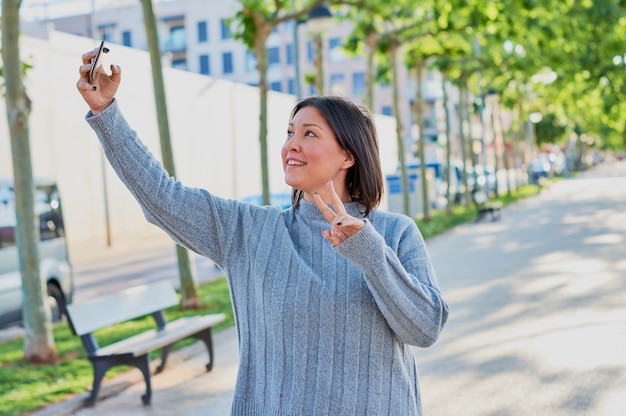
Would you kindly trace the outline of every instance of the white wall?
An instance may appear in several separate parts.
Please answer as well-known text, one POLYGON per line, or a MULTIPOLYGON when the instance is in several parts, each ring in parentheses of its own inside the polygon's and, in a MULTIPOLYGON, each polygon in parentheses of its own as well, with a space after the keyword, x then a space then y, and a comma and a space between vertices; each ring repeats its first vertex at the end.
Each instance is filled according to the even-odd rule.
MULTIPOLYGON (((149 228, 138 206, 103 159, 95 134, 83 119, 88 109, 76 88, 81 54, 94 48, 97 44, 93 40, 53 31, 47 40, 21 37, 22 60, 33 65, 25 80, 27 92, 32 102, 32 112, 30 118, 30 142, 34 175, 55 178, 60 186, 70 245, 105 239, 104 175, 109 203, 109 218, 113 240, 149 228)), ((253 87, 164 67, 164 72, 171 138, 177 178, 189 185, 206 188, 221 196, 238 199, 247 195, 261 193, 260 153, 258 135, 259 91, 253 87)), ((110 44, 111 52, 104 56, 103 65, 118 64, 122 67, 122 82, 117 96, 120 106, 129 122, 156 156, 161 159, 150 64, 147 52, 110 44)), ((291 109, 295 102, 295 96, 270 92, 268 106, 268 143, 270 186, 272 193, 288 189, 284 183, 280 153, 291 109)), ((397 164, 397 151, 394 122, 390 117, 377 116, 383 173, 393 173, 397 164)), ((0 115, 0 177, 12 177, 11 148, 6 117, 0 115)), ((0 114, 6 114, 5 100, 0 100, 0 114)))

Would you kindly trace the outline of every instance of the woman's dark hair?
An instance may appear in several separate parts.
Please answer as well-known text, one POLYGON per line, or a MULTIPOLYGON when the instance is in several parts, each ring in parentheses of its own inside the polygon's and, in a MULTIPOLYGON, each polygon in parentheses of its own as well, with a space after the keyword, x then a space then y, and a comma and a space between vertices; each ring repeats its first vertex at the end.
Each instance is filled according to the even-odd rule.
MULTIPOLYGON (((365 107, 357 105, 346 98, 334 96, 314 96, 300 100, 295 106, 291 113, 290 120, 302 109, 310 106, 317 109, 333 131, 340 147, 348 152, 354 157, 355 163, 349 168, 346 178, 346 186, 353 200, 364 206, 365 210, 362 214, 367 215, 380 204, 384 188, 377 136, 372 113, 365 107)), ((294 188, 292 192, 292 206, 297 207, 303 196, 303 191, 294 188)))

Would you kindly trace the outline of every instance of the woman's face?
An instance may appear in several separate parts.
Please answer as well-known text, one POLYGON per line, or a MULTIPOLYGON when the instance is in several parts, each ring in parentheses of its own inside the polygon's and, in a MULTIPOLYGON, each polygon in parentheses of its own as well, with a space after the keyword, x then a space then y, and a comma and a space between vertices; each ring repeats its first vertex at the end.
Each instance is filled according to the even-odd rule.
POLYGON ((352 156, 340 147, 334 133, 326 121, 315 107, 307 106, 297 112, 288 126, 287 139, 283 145, 281 153, 285 175, 285 181, 289 186, 303 191, 305 200, 313 201, 313 194, 317 192, 324 198, 327 193, 327 182, 332 179, 337 193, 343 202, 350 202, 350 196, 348 191, 345 187, 345 179, 347 171, 354 163, 352 156))

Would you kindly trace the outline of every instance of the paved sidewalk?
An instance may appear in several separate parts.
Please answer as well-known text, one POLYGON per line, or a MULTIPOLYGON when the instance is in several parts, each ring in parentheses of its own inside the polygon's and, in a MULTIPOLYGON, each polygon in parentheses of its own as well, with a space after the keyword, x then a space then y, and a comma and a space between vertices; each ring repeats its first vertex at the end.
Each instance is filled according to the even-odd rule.
MULTIPOLYGON (((500 221, 467 224, 427 242, 444 295, 450 306, 450 319, 439 341, 430 349, 415 349, 419 368, 425 416, 486 416, 575 415, 622 416, 626 407, 626 238, 626 162, 603 165, 574 179, 561 181, 541 194, 504 209, 500 221)), ((97 403, 94 408, 78 410, 66 402, 35 415, 190 415, 217 416, 228 415, 236 376, 238 360, 235 331, 231 329, 216 336, 216 362, 212 373, 203 371, 207 353, 196 344, 174 358, 164 372, 153 377, 153 403, 144 407, 139 399, 145 388, 142 381, 97 403)))
POLYGON ((500 222, 464 226, 431 241, 429 245, 445 296, 451 307, 449 322, 440 339, 431 349, 416 350, 426 416, 528 416, 532 415, 619 416, 626 414, 626 162, 600 166, 573 179, 561 181, 539 195, 505 209, 500 222))

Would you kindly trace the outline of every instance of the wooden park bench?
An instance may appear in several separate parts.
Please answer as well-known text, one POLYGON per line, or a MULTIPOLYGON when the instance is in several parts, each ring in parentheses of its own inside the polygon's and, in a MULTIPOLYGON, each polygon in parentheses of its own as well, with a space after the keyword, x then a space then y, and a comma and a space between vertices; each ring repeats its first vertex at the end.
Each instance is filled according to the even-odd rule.
POLYGON ((491 220, 494 221, 500 219, 501 213, 502 204, 498 201, 490 202, 486 191, 482 190, 473 190, 472 193, 472 198, 478 212, 476 222, 480 221, 486 217, 489 213, 491 216, 491 220))
POLYGON ((174 342, 187 338, 193 337, 203 341, 207 347, 209 359, 206 369, 211 371, 214 359, 211 327, 225 319, 224 314, 211 314, 180 318, 170 322, 166 321, 163 310, 179 303, 179 298, 172 283, 166 280, 130 288, 121 292, 96 298, 86 302, 67 305, 67 315, 70 326, 75 335, 79 336, 92 364, 94 373, 92 392, 85 402, 89 406, 93 406, 97 399, 102 379, 109 368, 120 365, 134 366, 142 372, 146 386, 146 392, 142 397, 143 403, 147 405, 151 402, 150 363, 150 352, 162 348, 160 364, 156 369, 155 374, 163 370, 174 342), (156 323, 156 328, 132 336, 105 346, 99 346, 94 332, 100 329, 148 315, 152 315, 156 323))

